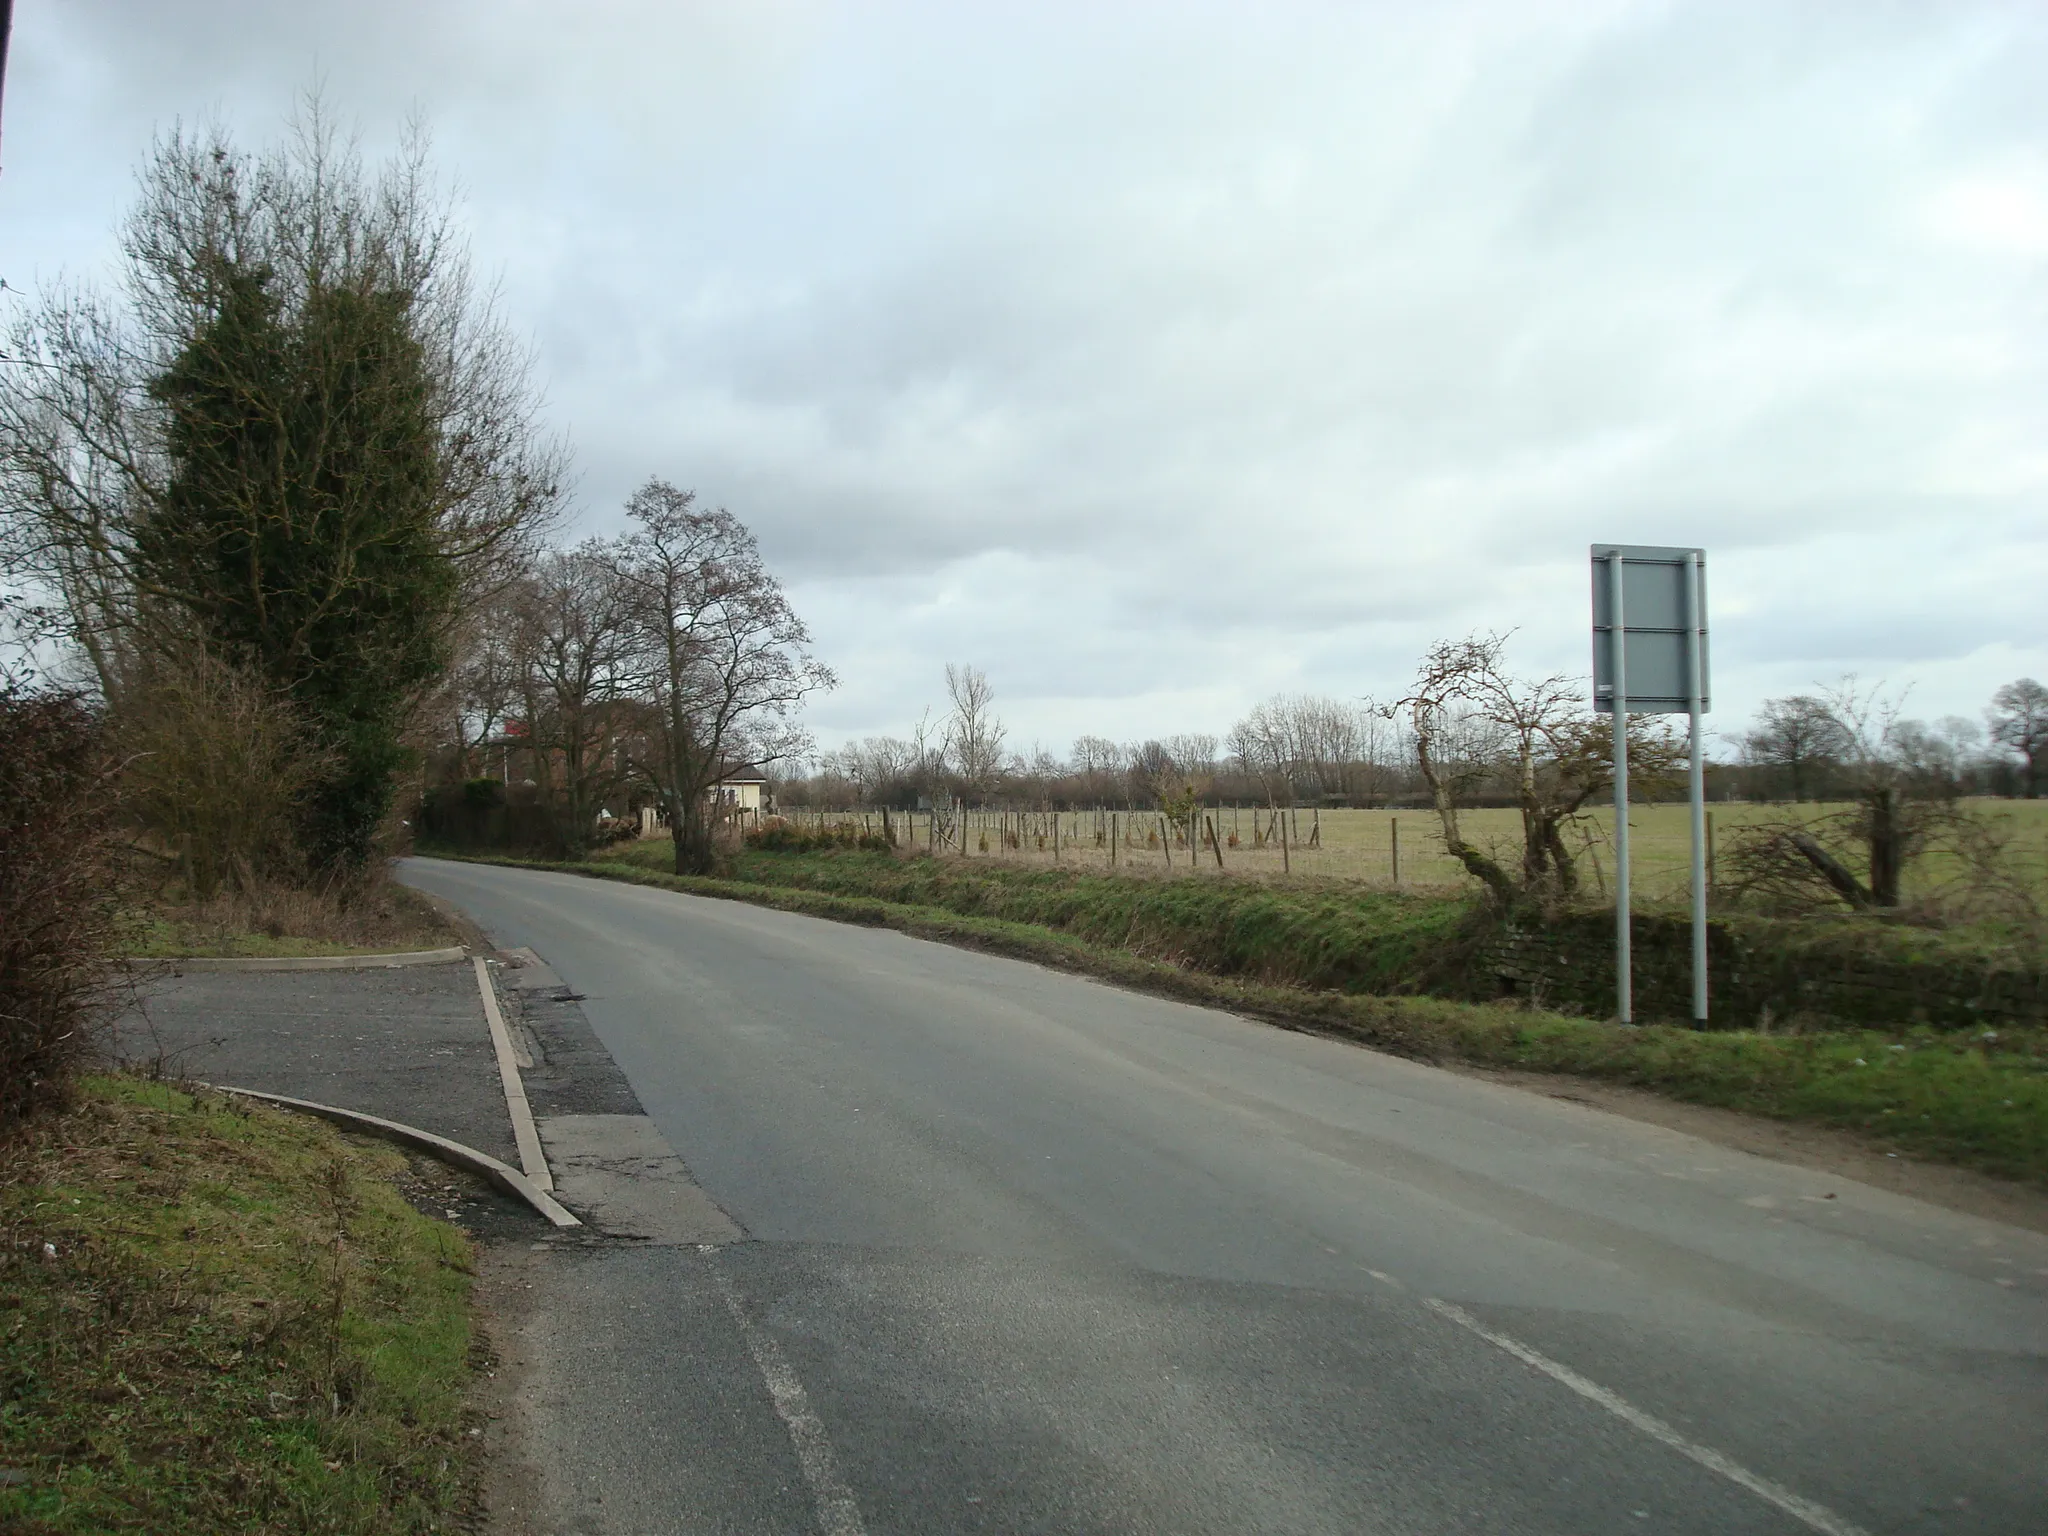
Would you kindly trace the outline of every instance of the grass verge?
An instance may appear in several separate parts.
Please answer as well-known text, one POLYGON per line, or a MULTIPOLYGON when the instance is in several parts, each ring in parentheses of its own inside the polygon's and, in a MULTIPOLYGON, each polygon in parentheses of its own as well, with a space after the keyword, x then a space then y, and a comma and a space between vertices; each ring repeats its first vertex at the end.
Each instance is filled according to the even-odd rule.
POLYGON ((1337 1036, 1417 1059, 1573 1074, 1640 1086, 1678 1099, 1858 1132, 1902 1153, 1947 1162, 2048 1189, 2048 1029, 1940 1033, 1925 1027, 1765 1034, 1751 1031, 1701 1032, 1656 1025, 1629 1028, 1510 1005, 1340 992, 1212 974, 1049 927, 934 907, 744 880, 679 877, 615 859, 581 864, 474 858, 515 867, 546 869, 725 899, 905 932, 1077 971, 1146 991, 1234 1011, 1286 1027, 1337 1036))
POLYGON ((121 953, 131 958, 273 958, 388 953, 447 947, 462 942, 459 935, 425 897, 385 876, 341 895, 277 886, 246 892, 224 892, 207 901, 183 899, 175 892, 164 892, 151 907, 133 912, 123 934, 121 953))
POLYGON ((19 1133, 0 1185, 0 1530, 31 1536, 92 1532, 405 1533, 453 1530, 471 1504, 474 1459, 462 1419, 469 1372, 471 1248, 460 1231, 417 1214, 391 1183, 405 1160, 391 1149, 348 1141, 322 1123, 220 1096, 124 1077, 86 1079, 74 1109, 19 1133))
MULTIPOLYGON (((1456 994, 1463 957, 1478 931, 1475 899, 1334 884, 1325 880, 1276 881, 1220 875, 1170 881, 1076 868, 1030 868, 992 862, 857 852, 796 853, 747 851, 737 855, 733 877, 740 882, 806 889, 1054 929, 1093 944, 1179 965, 1199 955, 1201 970, 1277 985, 1356 992, 1456 994)), ((669 846, 623 844, 598 859, 664 873, 669 846)))

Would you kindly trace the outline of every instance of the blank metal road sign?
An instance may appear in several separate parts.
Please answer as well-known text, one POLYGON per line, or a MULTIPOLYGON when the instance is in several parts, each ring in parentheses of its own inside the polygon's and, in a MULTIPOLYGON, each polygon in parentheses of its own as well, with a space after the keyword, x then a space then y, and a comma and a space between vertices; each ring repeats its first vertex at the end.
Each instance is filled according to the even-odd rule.
POLYGON ((1688 631, 1698 637, 1699 711, 1709 709, 1704 550, 1595 543, 1591 548, 1594 708, 1603 713, 1612 712, 1614 647, 1611 639, 1615 615, 1612 555, 1621 555, 1621 614, 1629 713, 1689 713, 1693 708, 1688 631), (1697 556, 1697 587, 1692 586, 1697 556))

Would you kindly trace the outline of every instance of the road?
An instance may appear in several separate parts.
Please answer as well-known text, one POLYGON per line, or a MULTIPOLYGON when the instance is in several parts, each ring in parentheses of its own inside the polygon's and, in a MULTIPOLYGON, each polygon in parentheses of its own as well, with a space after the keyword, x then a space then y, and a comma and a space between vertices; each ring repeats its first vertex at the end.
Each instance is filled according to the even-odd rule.
POLYGON ((592 1253, 538 1287, 584 1331, 540 1389, 551 1455, 583 1479, 556 1500, 590 1531, 1411 1532, 2048 1532, 2048 1238, 1535 1094, 987 955, 763 909, 560 875, 411 860, 402 877, 461 905, 502 945, 531 945, 579 992, 592 1025, 696 1180, 747 1234, 739 1243, 592 1253))

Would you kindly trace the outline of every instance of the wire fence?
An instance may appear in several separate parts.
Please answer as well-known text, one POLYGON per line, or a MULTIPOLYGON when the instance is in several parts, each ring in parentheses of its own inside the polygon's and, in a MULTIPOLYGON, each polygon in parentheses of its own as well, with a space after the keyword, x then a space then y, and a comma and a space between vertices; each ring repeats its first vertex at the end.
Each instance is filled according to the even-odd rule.
MULTIPOLYGON (((1441 825, 1433 811, 1258 807, 1226 804, 1196 807, 1192 818, 1174 818, 1164 811, 1105 807, 1064 811, 976 808, 905 811, 797 809, 780 813, 801 827, 845 827, 889 839, 897 849, 1026 867, 1077 867, 1158 876, 1238 875, 1323 877, 1430 891, 1466 889, 1474 880, 1444 849, 1441 825)), ((1690 868, 1690 822, 1685 803, 1633 806, 1630 813, 1631 874, 1639 900, 1681 900, 1690 868)), ((2013 861, 2036 889, 2048 895, 2048 802, 1972 801, 1979 814, 2008 831, 2013 861)), ((1709 880, 1718 878, 1721 848, 1744 828, 1767 823, 1812 822, 1845 809, 1842 805, 1722 802, 1707 810, 1709 880)), ((1612 807, 1602 807, 1572 822, 1567 839, 1584 891, 1605 897, 1613 878, 1612 807)), ((1520 813, 1508 807, 1461 811, 1461 835, 1512 870, 1520 861, 1520 813)), ((1928 888, 1953 875, 1952 859, 1937 851, 1921 862, 1909 887, 1928 888)))

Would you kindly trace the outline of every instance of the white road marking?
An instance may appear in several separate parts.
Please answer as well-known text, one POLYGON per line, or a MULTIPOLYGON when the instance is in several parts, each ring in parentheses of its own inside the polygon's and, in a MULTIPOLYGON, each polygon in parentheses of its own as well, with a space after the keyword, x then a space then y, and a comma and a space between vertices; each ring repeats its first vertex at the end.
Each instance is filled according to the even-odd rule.
POLYGON ((1424 1306, 1554 1379, 1651 1438, 1752 1493, 1823 1536, 1869 1536, 1862 1527, 1770 1480, 1750 1471, 1723 1454, 1691 1440, 1661 1420, 1628 1402, 1617 1394, 1507 1335, 1490 1328, 1456 1305, 1433 1297, 1424 1297, 1424 1306))
POLYGON ((851 1490, 840 1472, 825 1427, 812 1408, 800 1381, 773 1339, 757 1327, 746 1312, 736 1286, 724 1272, 712 1270, 725 1305, 739 1327, 780 1417, 784 1422, 803 1475, 813 1495, 823 1536, 865 1536, 865 1529, 851 1490))

